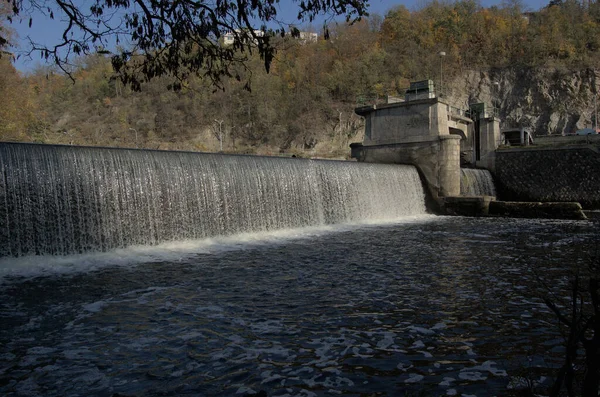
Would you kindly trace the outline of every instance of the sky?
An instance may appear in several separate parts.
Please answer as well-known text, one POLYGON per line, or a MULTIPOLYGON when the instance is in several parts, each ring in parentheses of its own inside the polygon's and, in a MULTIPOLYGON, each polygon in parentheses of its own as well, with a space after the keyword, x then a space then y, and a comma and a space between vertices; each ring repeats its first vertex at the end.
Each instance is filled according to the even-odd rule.
MULTIPOLYGON (((28 45, 28 37, 37 43, 48 45, 59 42, 61 33, 61 27, 57 22, 45 17, 39 15, 34 17, 30 28, 28 19, 18 22, 12 23, 12 28, 17 32, 19 47, 14 53, 20 55, 15 62, 15 67, 24 73, 34 70, 37 66, 46 64, 40 58, 39 54, 35 53, 29 58, 24 52, 28 45)), ((418 9, 428 2, 426 0, 370 0, 368 10, 371 15, 376 14, 383 16, 392 8, 403 5, 410 9, 418 9)), ((278 13, 278 17, 289 23, 293 23, 298 11, 298 6, 292 0, 280 0, 278 13)), ((549 0, 522 0, 525 7, 532 11, 537 10, 547 5, 549 0)), ((481 4, 485 7, 501 4, 501 0, 481 0, 481 4)), ((312 26, 319 27, 322 25, 322 21, 315 21, 312 26)), ((85 2, 81 0, 75 0, 75 3, 82 3, 89 7, 89 2, 85 2)), ((304 24, 300 23, 297 26, 301 28, 304 24)))

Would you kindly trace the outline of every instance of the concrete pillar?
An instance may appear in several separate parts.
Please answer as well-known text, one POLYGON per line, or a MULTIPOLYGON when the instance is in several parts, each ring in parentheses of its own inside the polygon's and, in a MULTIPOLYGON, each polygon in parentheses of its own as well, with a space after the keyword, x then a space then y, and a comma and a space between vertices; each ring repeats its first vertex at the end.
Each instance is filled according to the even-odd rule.
POLYGON ((439 188, 439 197, 458 196, 460 195, 460 143, 461 137, 456 135, 445 135, 440 137, 440 150, 438 154, 438 160, 439 168, 438 172, 439 188))
POLYGON ((449 134, 448 115, 448 105, 442 102, 438 102, 430 107, 430 121, 429 130, 435 132, 435 135, 440 136, 449 134))
POLYGON ((495 154, 500 142, 500 133, 499 120, 495 118, 482 119, 480 128, 481 132, 480 136, 481 156, 480 161, 475 162, 477 166, 482 167, 494 172, 495 166, 495 154))
POLYGON ((520 139, 521 145, 526 145, 525 140, 525 132, 523 127, 521 127, 520 130, 520 139))

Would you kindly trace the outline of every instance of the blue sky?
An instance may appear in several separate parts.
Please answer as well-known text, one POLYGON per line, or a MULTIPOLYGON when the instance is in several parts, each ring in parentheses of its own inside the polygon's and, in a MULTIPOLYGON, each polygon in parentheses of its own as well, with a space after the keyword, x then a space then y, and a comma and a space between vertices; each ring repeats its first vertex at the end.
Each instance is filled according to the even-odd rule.
MULTIPOLYGON (((58 42, 61 34, 60 25, 56 22, 42 16, 34 16, 32 27, 28 26, 28 19, 23 21, 14 23, 12 27, 18 35, 21 48, 15 52, 22 53, 27 46, 28 40, 28 36, 37 43, 49 45, 58 42)), ((404 5, 410 9, 417 9, 428 2, 425 0, 410 0, 406 1, 393 0, 389 1, 381 0, 370 0, 369 13, 384 16, 388 10, 399 5, 404 5)), ((298 11, 297 5, 290 0, 280 0, 278 16, 286 22, 293 23, 298 11)), ((39 59, 39 54, 35 53, 30 60, 24 54, 15 62, 15 66, 20 70, 24 72, 30 71, 45 61, 39 59)), ((523 0, 523 4, 530 10, 537 10, 548 4, 548 0, 523 0)), ((493 5, 500 4, 502 0, 481 0, 482 5, 486 7, 493 5)), ((321 27, 322 21, 317 21, 312 25, 316 28, 321 27)), ((85 8, 89 6, 88 2, 79 1, 85 4, 85 8)), ((302 27, 301 23, 297 26, 302 27)))

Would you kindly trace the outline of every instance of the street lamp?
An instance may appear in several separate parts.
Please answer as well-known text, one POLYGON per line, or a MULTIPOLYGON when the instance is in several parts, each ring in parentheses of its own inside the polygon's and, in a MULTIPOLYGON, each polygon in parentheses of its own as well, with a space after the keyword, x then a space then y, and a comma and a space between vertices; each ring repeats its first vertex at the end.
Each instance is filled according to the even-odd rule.
POLYGON ((135 142, 136 148, 138 147, 137 138, 137 130, 133 128, 129 128, 130 131, 134 131, 135 135, 135 142))
POLYGON ((492 98, 493 104, 492 102, 493 109, 493 113, 494 117, 499 117, 500 98, 499 97, 500 90, 500 86, 499 82, 495 81, 492 84, 494 88, 494 92, 492 94, 492 98))
POLYGON ((594 98, 594 133, 597 133, 598 131, 598 123, 597 119, 598 115, 597 110, 597 98, 598 94, 596 91, 594 98))
POLYGON ((447 55, 446 54, 444 51, 440 51, 438 54, 440 57, 440 97, 442 96, 443 86, 443 57, 447 55))
POLYGON ((220 152, 223 152, 223 143, 222 128, 222 124, 224 121, 225 120, 220 120, 214 119, 215 123, 218 123, 219 127, 219 139, 218 137, 220 144, 220 152))

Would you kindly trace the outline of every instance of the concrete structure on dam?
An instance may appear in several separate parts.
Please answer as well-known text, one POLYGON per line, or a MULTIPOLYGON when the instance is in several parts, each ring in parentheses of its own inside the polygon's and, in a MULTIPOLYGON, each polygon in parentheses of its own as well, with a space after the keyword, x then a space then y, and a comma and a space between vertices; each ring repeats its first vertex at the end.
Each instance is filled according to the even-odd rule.
MULTIPOLYGON (((365 118, 365 134, 363 142, 351 144, 352 157, 363 162, 403 164, 414 165, 419 171, 430 195, 435 201, 437 209, 447 214, 483 216, 487 215, 504 216, 585 219, 582 209, 600 211, 600 141, 596 140, 597 136, 577 137, 561 137, 560 142, 555 143, 556 137, 537 137, 535 144, 530 134, 522 127, 500 131, 498 118, 482 104, 469 105, 469 110, 458 109, 432 94, 432 82, 416 82, 414 90, 408 90, 405 100, 356 108, 355 112, 365 118), (489 169, 488 178, 495 188, 493 193, 461 194, 461 182, 470 183, 460 176, 466 172, 460 167, 489 169), (495 201, 495 194, 508 202, 495 201), (421 90, 420 83, 426 83, 421 90)), ((474 175, 478 178, 486 171, 477 171, 474 175)))
POLYGON ((495 161, 495 151, 500 141, 499 120, 486 112, 485 106, 479 104, 467 111, 451 106, 431 93, 431 81, 411 83, 411 89, 407 93, 405 101, 380 105, 365 106, 355 109, 356 114, 365 117, 365 134, 363 142, 351 144, 351 156, 359 161, 383 163, 410 164, 416 166, 422 176, 433 199, 442 207, 445 197, 460 196, 460 164, 476 166, 493 170, 495 161))

